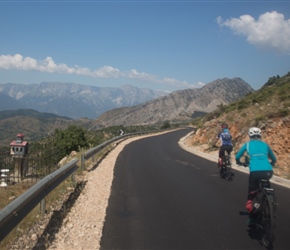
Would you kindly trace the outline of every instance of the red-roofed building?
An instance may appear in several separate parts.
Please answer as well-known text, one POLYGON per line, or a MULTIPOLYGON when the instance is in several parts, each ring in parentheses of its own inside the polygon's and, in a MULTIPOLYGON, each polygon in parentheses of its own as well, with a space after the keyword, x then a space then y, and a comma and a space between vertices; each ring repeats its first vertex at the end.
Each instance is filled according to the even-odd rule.
POLYGON ((28 153, 28 142, 26 141, 24 141, 24 135, 20 133, 16 135, 18 136, 17 137, 15 141, 14 139, 10 144, 10 155, 13 156, 23 157, 24 156, 28 153))

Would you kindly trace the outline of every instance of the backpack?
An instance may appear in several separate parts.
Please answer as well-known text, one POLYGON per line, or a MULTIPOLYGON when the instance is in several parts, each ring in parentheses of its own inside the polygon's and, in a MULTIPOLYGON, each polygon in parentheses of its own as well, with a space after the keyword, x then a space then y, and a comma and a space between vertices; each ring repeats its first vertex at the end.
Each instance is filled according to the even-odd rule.
POLYGON ((221 133, 222 140, 225 141, 231 141, 231 137, 232 138, 230 133, 221 133))

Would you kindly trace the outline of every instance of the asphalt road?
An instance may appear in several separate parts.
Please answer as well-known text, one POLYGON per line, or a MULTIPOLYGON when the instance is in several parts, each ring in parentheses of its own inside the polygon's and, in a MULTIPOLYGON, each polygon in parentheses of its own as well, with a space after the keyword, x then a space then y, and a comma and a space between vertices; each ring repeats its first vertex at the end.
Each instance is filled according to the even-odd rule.
MULTIPOLYGON (((265 249, 255 231, 249 231, 247 224, 247 216, 240 213, 245 211, 246 195, 249 175, 235 170, 235 176, 232 182, 221 179, 217 172, 217 164, 187 152, 178 146, 179 139, 189 133, 189 128, 157 136, 145 138, 128 144, 120 154, 117 159, 112 187, 101 243, 101 249, 249 249, 265 249)), ((275 232, 276 238, 273 249, 290 249, 290 190, 286 188, 273 184, 278 200, 278 207, 275 232)))

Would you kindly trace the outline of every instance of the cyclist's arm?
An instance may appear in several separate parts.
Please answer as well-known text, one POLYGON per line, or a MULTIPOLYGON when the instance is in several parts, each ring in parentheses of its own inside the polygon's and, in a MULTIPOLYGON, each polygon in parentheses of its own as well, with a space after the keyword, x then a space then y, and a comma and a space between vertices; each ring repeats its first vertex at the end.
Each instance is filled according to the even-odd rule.
POLYGON ((236 163, 240 165, 241 164, 240 159, 246 151, 246 142, 237 153, 235 159, 236 157, 236 163))
POLYGON ((214 147, 215 147, 217 142, 219 141, 220 137, 220 133, 216 136, 216 140, 215 143, 211 146, 214 147))
POLYGON ((269 145, 268 148, 268 155, 271 160, 271 162, 270 162, 272 166, 274 166, 277 160, 275 155, 269 145))

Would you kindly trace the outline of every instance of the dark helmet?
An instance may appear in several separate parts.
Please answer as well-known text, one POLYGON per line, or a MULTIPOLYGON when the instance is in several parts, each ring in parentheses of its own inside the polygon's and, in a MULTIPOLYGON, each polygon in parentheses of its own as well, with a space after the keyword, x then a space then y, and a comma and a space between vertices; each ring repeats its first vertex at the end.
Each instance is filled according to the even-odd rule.
POLYGON ((228 129, 228 125, 224 123, 224 124, 221 125, 221 128, 224 129, 228 129))

